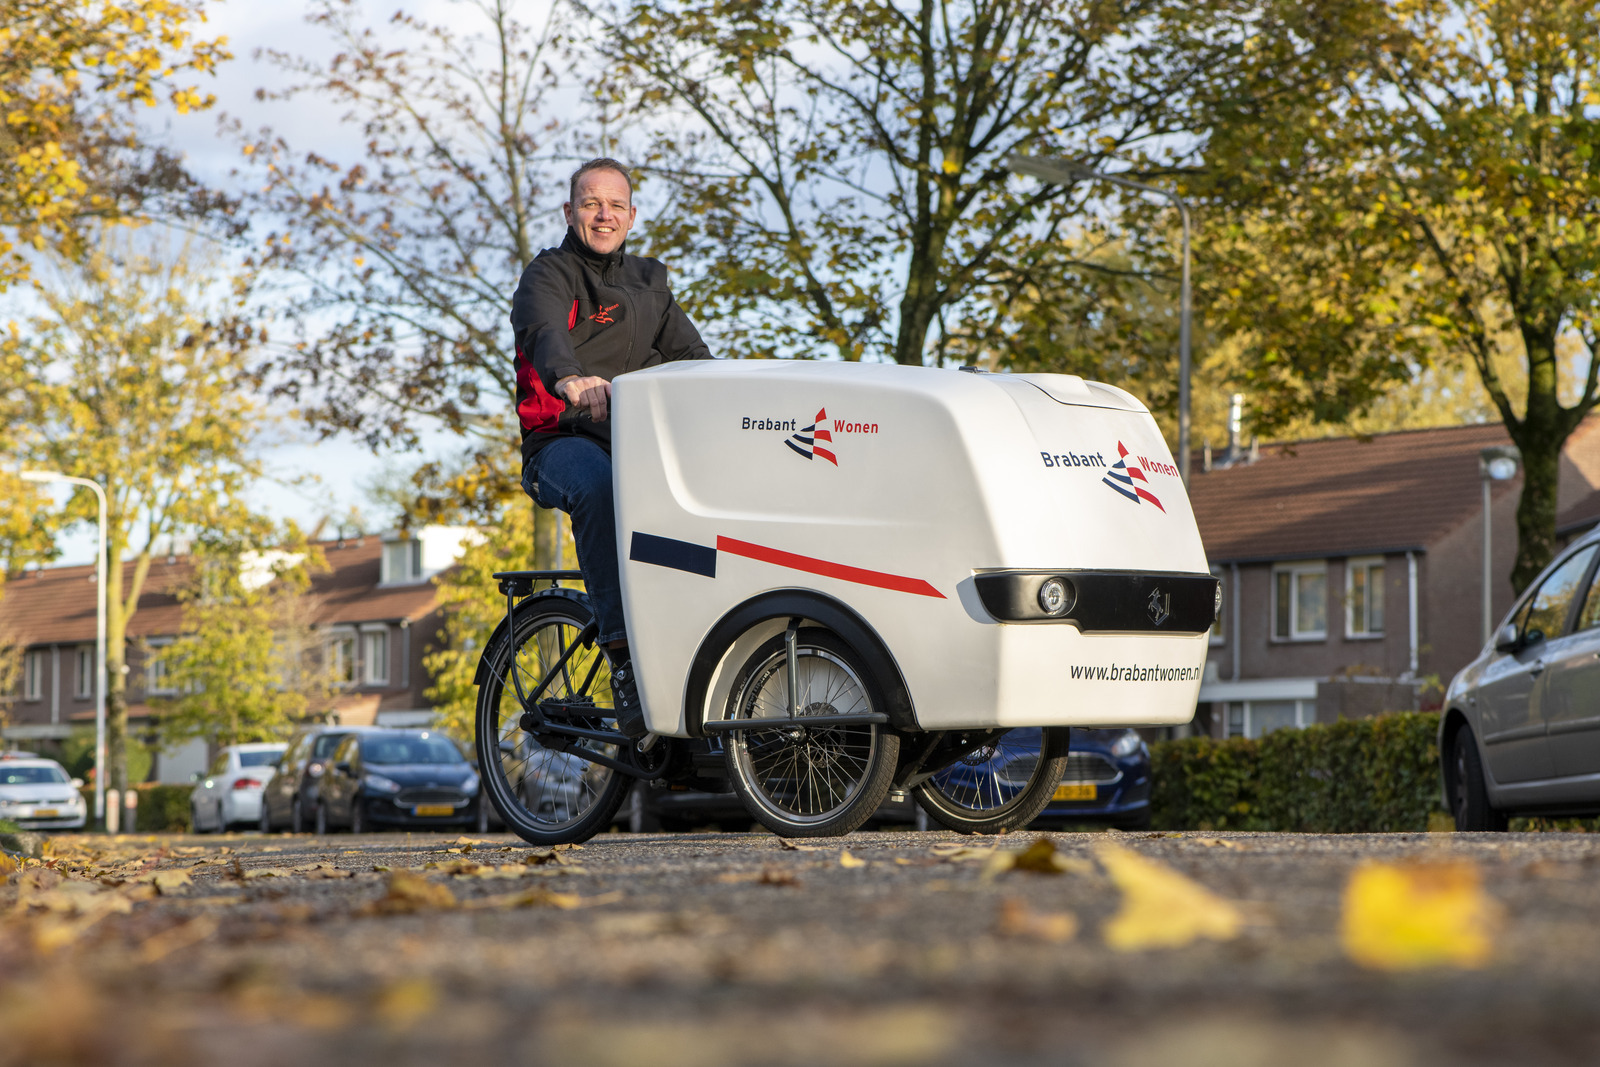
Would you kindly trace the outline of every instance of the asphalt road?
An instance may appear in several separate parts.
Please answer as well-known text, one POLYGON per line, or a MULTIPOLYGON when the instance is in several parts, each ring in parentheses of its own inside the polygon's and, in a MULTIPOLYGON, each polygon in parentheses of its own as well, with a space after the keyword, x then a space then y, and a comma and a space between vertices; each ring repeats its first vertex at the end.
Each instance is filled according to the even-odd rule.
MULTIPOLYGON (((1005 869, 991 856, 954 851, 998 842, 939 833, 862 833, 792 851, 767 834, 609 835, 554 855, 499 836, 468 843, 431 835, 56 838, 52 860, 15 871, 0 889, 0 1064, 576 1064, 716 1067, 721 1064, 1180 1064, 1191 1067, 1299 1064, 1590 1063, 1600 1057, 1600 835, 1412 835, 1054 834, 1050 873, 1005 869), (1475 872, 1498 918, 1482 965, 1386 971, 1355 963, 1340 936, 1346 889, 1359 864, 1475 872), (1228 902, 1240 923, 1227 937, 1170 948, 1113 948, 1115 918, 1132 897, 1103 850, 1110 841, 1228 902)), ((1021 850, 1035 835, 1000 838, 1001 851, 1021 850)))

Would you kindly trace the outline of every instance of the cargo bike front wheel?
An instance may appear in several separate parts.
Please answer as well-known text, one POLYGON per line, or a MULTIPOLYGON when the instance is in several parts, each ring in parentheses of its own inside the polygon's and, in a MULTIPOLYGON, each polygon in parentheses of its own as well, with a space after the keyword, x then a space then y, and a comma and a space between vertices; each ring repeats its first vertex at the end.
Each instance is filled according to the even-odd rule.
POLYGON ((788 837, 836 836, 850 833, 869 819, 887 796, 898 761, 900 738, 888 725, 882 688, 863 659, 843 640, 829 630, 796 625, 756 649, 734 681, 727 708, 724 752, 728 776, 750 815, 776 834, 788 837))
POLYGON ((913 797, 930 818, 947 829, 966 834, 993 834, 1026 827, 1049 805, 1066 768, 1071 734, 1068 727, 1036 729, 1013 729, 976 746, 914 787, 913 797))

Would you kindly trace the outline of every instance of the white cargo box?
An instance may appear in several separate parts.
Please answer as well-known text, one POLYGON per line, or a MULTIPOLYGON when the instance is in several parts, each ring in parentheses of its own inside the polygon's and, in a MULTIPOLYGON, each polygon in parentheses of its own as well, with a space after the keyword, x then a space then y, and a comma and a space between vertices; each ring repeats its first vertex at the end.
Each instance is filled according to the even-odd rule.
POLYGON ((732 677, 751 650, 800 615, 828 626, 843 613, 881 642, 904 688, 896 722, 932 730, 974 727, 1183 723, 1194 715, 1216 590, 1177 468, 1149 411, 1126 391, 1068 376, 987 374, 883 365, 777 361, 679 362, 621 376, 614 382, 614 446, 619 552, 632 651, 651 730, 680 736, 699 733, 702 721, 722 718, 732 677), (1038 587, 1051 576, 1066 580, 1071 606, 1055 618, 1039 606, 1038 587))

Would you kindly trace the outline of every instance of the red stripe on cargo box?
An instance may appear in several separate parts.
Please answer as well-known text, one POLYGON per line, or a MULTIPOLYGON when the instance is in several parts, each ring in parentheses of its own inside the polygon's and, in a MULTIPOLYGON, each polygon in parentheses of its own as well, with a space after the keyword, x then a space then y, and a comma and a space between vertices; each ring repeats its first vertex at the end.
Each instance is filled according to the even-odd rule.
POLYGON ((865 569, 814 558, 718 535, 716 547, 719 551, 809 573, 875 587, 944 599, 944 595, 924 580, 865 569))

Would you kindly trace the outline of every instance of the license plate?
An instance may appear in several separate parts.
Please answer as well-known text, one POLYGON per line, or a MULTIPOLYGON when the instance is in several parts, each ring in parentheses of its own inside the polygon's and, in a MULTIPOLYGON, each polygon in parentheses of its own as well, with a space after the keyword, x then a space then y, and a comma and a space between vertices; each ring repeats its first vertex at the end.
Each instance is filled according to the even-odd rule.
POLYGON ((1053 799, 1059 801, 1072 801, 1093 800, 1097 799, 1097 787, 1094 783, 1078 784, 1063 784, 1058 785, 1053 795, 1053 799))
POLYGON ((58 809, 49 808, 39 808, 35 809, 33 817, 38 818, 52 818, 59 817, 58 809))
POLYGON ((421 817, 436 816, 448 816, 453 814, 455 809, 449 805, 419 805, 414 808, 414 814, 421 817))

